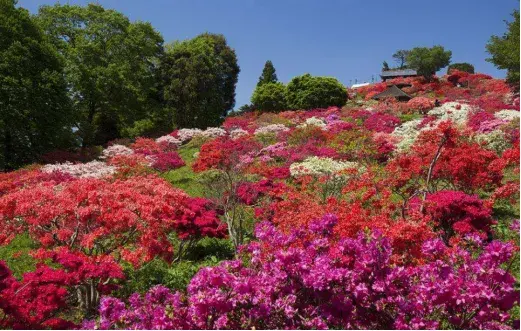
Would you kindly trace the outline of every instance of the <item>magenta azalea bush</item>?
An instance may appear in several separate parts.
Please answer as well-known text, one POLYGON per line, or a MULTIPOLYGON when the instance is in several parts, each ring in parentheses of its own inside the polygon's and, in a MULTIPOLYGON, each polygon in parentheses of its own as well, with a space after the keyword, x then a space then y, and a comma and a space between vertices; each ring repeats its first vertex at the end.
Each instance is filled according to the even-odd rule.
POLYGON ((336 216, 329 214, 305 227, 285 235, 266 222, 257 225, 256 235, 259 240, 246 246, 238 259, 224 262, 217 266, 201 269, 191 281, 185 293, 172 291, 162 286, 156 286, 143 295, 134 293, 126 303, 113 297, 105 297, 101 300, 99 321, 85 321, 84 328, 167 329, 322 329, 330 328, 349 329, 500 329, 513 327, 509 323, 509 311, 519 299, 519 292, 515 290, 515 279, 500 265, 513 263, 515 248, 512 244, 495 241, 485 244, 475 238, 469 238, 468 248, 449 249, 438 239, 426 241, 423 246, 425 263, 417 266, 396 266, 390 263, 392 249, 389 241, 377 232, 360 233, 357 238, 336 241, 332 231, 337 222, 336 216), (300 238, 311 238, 302 243, 300 238))

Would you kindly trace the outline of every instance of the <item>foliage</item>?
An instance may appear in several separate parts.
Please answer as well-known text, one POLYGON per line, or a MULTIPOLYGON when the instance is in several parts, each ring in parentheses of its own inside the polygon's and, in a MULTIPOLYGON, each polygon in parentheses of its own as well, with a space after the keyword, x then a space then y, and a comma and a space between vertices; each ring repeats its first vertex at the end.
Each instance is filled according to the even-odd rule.
POLYGON ((219 125, 227 112, 232 110, 235 103, 235 88, 240 70, 237 61, 235 51, 229 47, 223 35, 204 33, 192 39, 174 43, 168 46, 165 54, 161 60, 161 76, 163 88, 163 97, 172 114, 174 122, 177 126, 184 128, 202 128, 219 125))
MULTIPOLYGON (((74 105, 74 109, 77 116, 77 129, 83 146, 95 144, 103 144, 110 140, 120 137, 133 127, 143 126, 159 106, 157 98, 156 62, 162 53, 163 38, 148 22, 130 22, 128 18, 117 11, 106 9, 96 3, 85 6, 56 4, 52 6, 41 6, 37 16, 38 22, 65 59, 65 70, 69 93, 74 105)), ((139 128, 139 134, 146 131, 139 128)))
POLYGON ((334 78, 328 77, 315 77, 308 74, 295 77, 287 84, 287 100, 290 109, 302 109, 325 108, 332 106, 336 106, 340 107, 346 104, 347 98, 347 93, 345 88, 339 81, 334 78))
POLYGON ((487 45, 487 50, 492 57, 486 60, 496 65, 499 68, 508 70, 507 77, 508 81, 515 86, 519 84, 520 50, 520 19, 519 10, 515 10, 512 14, 514 20, 511 22, 507 22, 507 32, 502 36, 492 36, 487 45))
POLYGON ((0 40, 0 100, 2 100, 0 108, 0 171, 11 170, 37 160, 39 156, 54 149, 67 148, 73 145, 72 132, 70 128, 74 119, 66 93, 67 85, 64 79, 64 73, 63 58, 55 49, 32 18, 27 10, 15 7, 16 1, 12 0, 5 0, 0 2, 0 29, 2 36, 0 40))
MULTIPOLYGON (((245 251, 250 261, 247 265, 240 260, 225 262, 216 267, 202 269, 189 284, 186 297, 181 293, 173 293, 161 286, 152 288, 145 297, 134 293, 128 306, 118 299, 105 297, 100 306, 100 328, 107 329, 115 327, 145 329, 220 329, 337 328, 346 329, 439 328, 443 326, 462 329, 508 327, 508 311, 518 299, 514 287, 515 279, 499 267, 513 259, 513 245, 494 242, 487 246, 481 254, 474 256, 461 248, 450 252, 437 240, 425 242, 422 248, 428 263, 417 267, 398 268, 390 265, 391 247, 389 241, 377 233, 367 234, 360 233, 356 239, 347 239, 336 243, 332 242, 332 229, 338 219, 332 215, 328 215, 305 228, 295 230, 289 235, 283 235, 267 222, 258 226, 257 233, 260 242, 250 244, 245 251), (309 238, 302 247, 292 245, 301 238, 309 238), (489 284, 491 276, 497 279, 497 286, 489 284), (467 267, 460 267, 463 261, 467 267)), ((96 325, 94 321, 83 324, 87 329, 96 325)))
POLYGON ((446 51, 443 47, 438 45, 431 48, 423 47, 418 47, 411 49, 406 59, 407 67, 417 70, 417 73, 427 79, 431 79, 435 72, 449 65, 452 53, 451 51, 446 51))
POLYGON ((261 75, 257 84, 257 88, 264 84, 271 83, 275 83, 278 81, 273 64, 270 60, 267 60, 264 67, 261 75))
POLYGON ((251 97, 251 102, 255 109, 262 111, 266 111, 275 112, 287 109, 288 108, 286 98, 286 87, 282 83, 274 82, 275 83, 268 82, 257 86, 251 97))
POLYGON ((405 68, 405 65, 410 52, 409 50, 405 50, 401 49, 403 50, 397 50, 392 56, 399 65, 400 70, 401 69, 405 68))
POLYGON ((464 62, 460 63, 453 63, 449 65, 447 70, 447 74, 451 74, 453 70, 456 70, 473 74, 475 73, 474 68, 474 67, 472 64, 464 62))

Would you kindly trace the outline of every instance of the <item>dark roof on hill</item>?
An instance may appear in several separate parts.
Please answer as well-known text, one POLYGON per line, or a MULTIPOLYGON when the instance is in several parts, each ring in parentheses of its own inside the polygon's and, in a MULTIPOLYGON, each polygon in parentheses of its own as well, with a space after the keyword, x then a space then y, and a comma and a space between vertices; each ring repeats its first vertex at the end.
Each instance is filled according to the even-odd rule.
POLYGON ((387 97, 404 98, 406 98, 411 99, 412 97, 407 94, 397 87, 396 85, 393 85, 389 87, 384 91, 372 97, 374 98, 371 99, 376 99, 376 100, 387 97))
POLYGON ((399 70, 392 70, 382 71, 380 76, 383 77, 403 76, 417 76, 417 74, 416 70, 410 69, 403 69, 399 70))

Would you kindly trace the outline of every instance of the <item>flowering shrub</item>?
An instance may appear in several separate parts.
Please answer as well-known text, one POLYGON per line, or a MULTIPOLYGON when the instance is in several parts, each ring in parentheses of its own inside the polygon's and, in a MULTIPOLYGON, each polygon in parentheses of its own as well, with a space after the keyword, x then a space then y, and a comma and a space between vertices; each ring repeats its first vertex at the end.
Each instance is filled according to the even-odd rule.
POLYGON ((339 174, 346 171, 350 170, 354 170, 354 172, 363 172, 363 168, 354 162, 342 161, 337 161, 330 158, 322 158, 314 156, 315 157, 310 157, 301 162, 297 162, 290 165, 290 171, 291 175, 295 177, 309 175, 317 176, 339 174))
POLYGON ((92 161, 87 163, 81 163, 73 164, 68 162, 61 164, 49 164, 42 167, 41 171, 45 173, 49 173, 58 172, 70 175, 77 178, 101 178, 113 175, 117 170, 115 166, 108 165, 104 162, 96 161, 92 161))
POLYGON ((160 153, 146 157, 151 161, 151 167, 155 169, 163 172, 169 170, 175 169, 181 167, 185 165, 185 163, 179 155, 178 153, 174 152, 166 152, 164 153, 160 153))
POLYGON ((259 128, 255 130, 254 134, 256 135, 260 134, 277 133, 282 132, 289 131, 289 128, 282 124, 269 124, 271 125, 264 126, 259 128))
POLYGON ((102 154, 100 158, 105 159, 111 158, 117 155, 130 155, 134 153, 135 152, 131 149, 123 145, 115 144, 108 147, 102 151, 102 154))
POLYGON ((412 110, 417 111, 418 111, 423 114, 435 107, 434 106, 434 102, 432 99, 424 97, 417 97, 410 99, 407 103, 407 107, 412 110))
POLYGON ((400 120, 395 116, 383 113, 372 113, 364 122, 364 126, 369 130, 377 132, 391 133, 400 123, 400 120))
POLYGON ((469 105, 452 102, 448 102, 439 107, 434 108, 428 112, 429 115, 438 117, 440 120, 444 121, 449 120, 457 124, 463 124, 467 122, 469 112, 471 111, 471 107, 469 105))
POLYGON ((459 191, 440 191, 427 196, 426 205, 426 211, 431 217, 438 227, 443 230, 443 238, 447 241, 456 234, 461 236, 475 232, 484 235, 490 232, 490 226, 494 223, 491 217, 491 210, 484 206, 483 202, 476 196, 471 196, 459 191))
MULTIPOLYGON (((1 243, 9 242, 16 234, 26 231, 44 247, 58 247, 67 246, 78 250, 87 249, 95 252, 118 251, 124 259, 138 264, 158 256, 170 259, 173 254, 173 248, 167 237, 174 229, 181 239, 193 233, 192 229, 189 233, 184 232, 187 227, 186 222, 190 222, 197 226, 208 227, 216 230, 211 235, 224 236, 223 228, 214 211, 204 209, 199 200, 195 201, 181 191, 173 188, 164 181, 154 176, 148 176, 110 182, 94 179, 85 179, 62 183, 58 189, 46 184, 4 195, 0 200, 0 216, 5 225, 0 234, 1 243), (194 203, 201 212, 194 213, 194 203)), ((201 230, 202 236, 212 232, 201 230)))
POLYGON ((493 329, 518 328, 519 285, 509 272, 517 273, 519 225, 517 207, 519 200, 519 98, 504 81, 486 75, 455 72, 428 81, 420 77, 400 78, 347 91, 351 98, 345 106, 274 113, 247 112, 226 117, 222 128, 180 129, 159 138, 118 139, 91 155, 96 162, 36 165, 0 175, 0 260, 0 306, 0 328, 42 328, 167 329, 428 329, 493 329), (413 97, 409 102, 370 99, 390 84, 396 84, 413 97), (442 105, 434 108, 436 98, 442 105))
MULTIPOLYGON (((202 269, 191 281, 185 298, 181 293, 173 293, 163 287, 156 287, 144 296, 133 294, 129 306, 117 299, 108 297, 103 299, 100 308, 100 328, 189 329, 297 329, 328 328, 351 329, 399 329, 440 328, 442 324, 451 328, 497 328, 508 327, 508 311, 518 299, 514 287, 515 279, 499 266, 513 258, 513 245, 494 242, 486 246, 482 254, 474 256, 459 248, 451 252, 439 241, 427 241, 422 248, 428 262, 418 267, 394 267, 390 265, 391 247, 389 241, 378 234, 361 234, 355 239, 346 239, 336 243, 332 242, 332 229, 336 222, 336 216, 328 215, 318 221, 310 224, 308 228, 295 230, 289 235, 280 234, 271 224, 263 223, 257 227, 257 236, 261 242, 252 243, 244 250, 250 261, 247 266, 240 260, 225 262, 218 266, 202 269), (291 245, 301 237, 313 237, 301 247, 291 245)), ((83 325, 92 329, 97 323, 90 321, 83 325)))

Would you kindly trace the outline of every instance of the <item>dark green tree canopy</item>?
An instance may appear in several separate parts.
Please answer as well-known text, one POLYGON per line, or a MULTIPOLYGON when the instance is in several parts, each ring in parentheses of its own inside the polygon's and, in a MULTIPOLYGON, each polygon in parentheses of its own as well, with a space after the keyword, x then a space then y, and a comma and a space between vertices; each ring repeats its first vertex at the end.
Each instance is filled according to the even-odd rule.
POLYGON ((457 70, 474 74, 474 67, 472 64, 463 62, 464 63, 454 63, 449 65, 447 71, 447 72, 449 75, 452 70, 457 70))
POLYGON ((419 75, 421 75, 430 80, 437 71, 449 65, 452 54, 452 52, 444 49, 444 47, 438 45, 431 48, 421 47, 413 48, 408 55, 406 63, 408 68, 415 69, 419 75))
POLYGON ((288 108, 286 98, 286 88, 283 83, 277 82, 271 82, 260 85, 256 88, 252 96, 251 101, 255 109, 262 111, 271 112, 275 112, 287 109, 288 108))
POLYGON ((382 71, 386 71, 390 70, 388 63, 385 61, 383 61, 382 67, 382 71))
POLYGON ((0 5, 0 170, 9 170, 31 162, 35 161, 40 154, 55 149, 68 147, 72 142, 72 117, 63 68, 62 58, 25 9, 15 7, 16 2, 12 0, 1 0, 0 5))
POLYGON ((270 60, 266 61, 266 62, 261 75, 257 84, 257 86, 268 83, 274 83, 278 81, 275 68, 270 60))
POLYGON ((161 62, 161 73, 163 88, 163 95, 167 106, 171 111, 175 123, 178 127, 201 128, 220 125, 225 115, 233 108, 235 102, 235 88, 240 70, 237 61, 235 51, 229 47, 223 35, 205 33, 192 39, 168 45, 166 53, 161 62))
POLYGON ((39 11, 38 20, 46 33, 66 59, 66 75, 70 89, 70 95, 79 118, 77 126, 84 145, 99 144, 121 136, 125 129, 148 117, 150 111, 156 109, 154 102, 157 95, 157 89, 155 68, 162 51, 163 38, 149 23, 139 22, 130 22, 126 16, 114 10, 108 10, 97 4, 90 4, 84 7, 57 4, 53 6, 42 6, 39 11))
POLYGON ((347 93, 346 89, 337 79, 330 77, 317 77, 306 74, 304 75, 293 78, 287 86, 287 92, 286 97, 288 105, 291 109, 302 109, 325 108, 331 106, 336 106, 340 107, 344 106, 347 100, 347 93))
POLYGON ((410 51, 408 50, 403 50, 403 49, 395 52, 392 56, 398 64, 400 69, 406 68, 405 67, 406 61, 410 51))
POLYGON ((518 10, 515 10, 512 14, 514 20, 511 22, 506 22, 507 26, 507 30, 502 37, 496 36, 492 36, 486 46, 487 50, 492 57, 487 60, 500 69, 507 69, 507 80, 511 83, 517 85, 519 84, 520 74, 520 14, 518 10))

